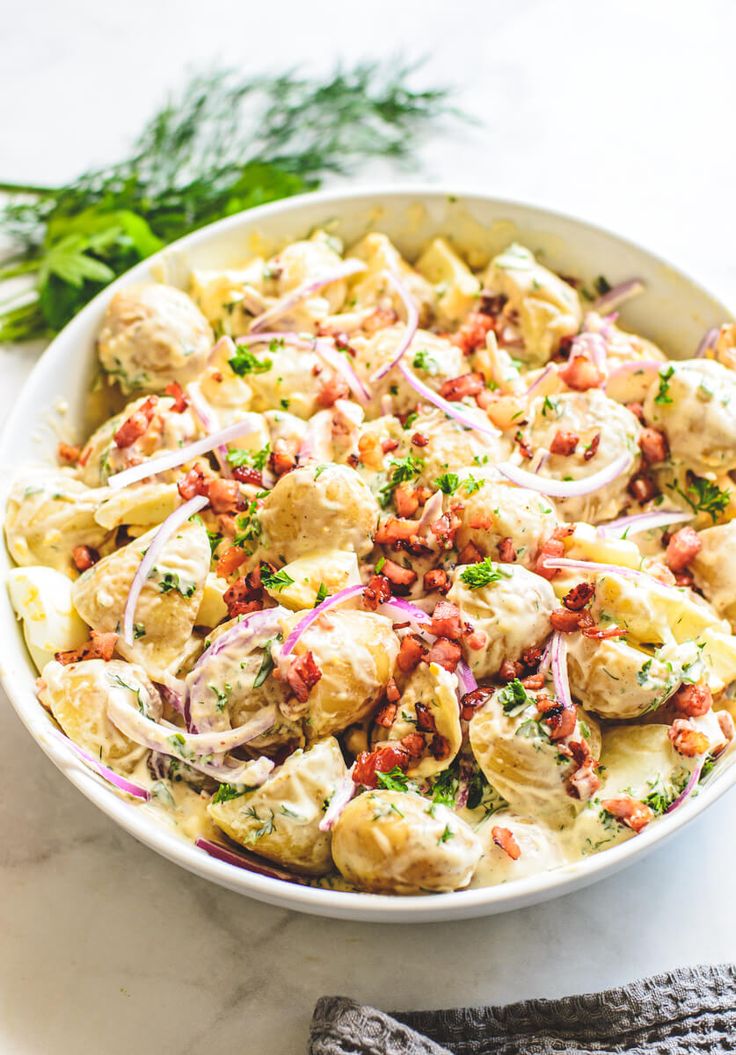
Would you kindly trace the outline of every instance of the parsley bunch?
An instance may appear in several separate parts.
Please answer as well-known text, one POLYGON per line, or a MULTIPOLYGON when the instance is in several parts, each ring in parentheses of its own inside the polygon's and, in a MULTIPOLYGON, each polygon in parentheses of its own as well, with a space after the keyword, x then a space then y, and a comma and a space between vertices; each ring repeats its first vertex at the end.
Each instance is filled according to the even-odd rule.
POLYGON ((61 328, 91 298, 117 276, 164 245, 220 217, 316 188, 325 174, 346 174, 373 156, 401 161, 414 157, 417 137, 448 110, 446 89, 416 90, 408 85, 415 67, 396 62, 362 63, 320 79, 290 71, 279 75, 243 76, 230 69, 198 74, 147 123, 127 159, 85 173, 63 186, 44 186, 0 182, 0 190, 11 197, 0 209, 0 231, 13 245, 10 254, 0 265, 0 284, 30 275, 34 284, 24 289, 9 287, 10 296, 0 295, 0 341, 15 341, 41 336, 61 328))

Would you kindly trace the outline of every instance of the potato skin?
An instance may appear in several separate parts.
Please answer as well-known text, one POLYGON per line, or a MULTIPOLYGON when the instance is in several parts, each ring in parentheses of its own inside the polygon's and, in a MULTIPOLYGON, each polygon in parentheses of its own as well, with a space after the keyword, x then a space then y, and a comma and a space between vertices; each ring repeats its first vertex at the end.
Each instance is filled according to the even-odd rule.
POLYGON ((375 893, 408 895, 426 892, 445 892, 467 887, 482 853, 481 842, 469 826, 446 807, 432 802, 415 793, 381 790, 364 793, 350 803, 337 821, 333 833, 332 851, 334 860, 343 877, 363 890, 375 893))

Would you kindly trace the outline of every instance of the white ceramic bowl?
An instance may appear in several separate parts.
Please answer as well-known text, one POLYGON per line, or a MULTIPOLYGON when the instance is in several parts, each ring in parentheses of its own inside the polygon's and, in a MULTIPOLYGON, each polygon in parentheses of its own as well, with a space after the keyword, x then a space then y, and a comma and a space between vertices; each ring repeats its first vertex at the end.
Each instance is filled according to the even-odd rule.
MULTIPOLYGON (((674 357, 691 357, 705 329, 731 318, 726 308, 689 278, 642 248, 589 224, 530 206, 495 199, 481 194, 415 186, 317 193, 267 205, 227 219, 194 233, 133 269, 97 297, 53 340, 19 395, 0 442, 0 508, 4 510, 10 478, 22 463, 54 460, 60 424, 65 430, 82 424, 87 386, 93 373, 95 337, 108 302, 116 289, 154 276, 185 287, 190 267, 237 266, 259 243, 274 248, 324 225, 351 242, 370 229, 384 230, 410 259, 430 237, 445 234, 464 252, 483 259, 515 239, 544 254, 544 261, 560 272, 592 280, 602 272, 613 283, 636 275, 646 282, 646 293, 624 309, 623 322, 664 345, 674 357), (64 415, 58 414, 61 400, 69 406, 64 415)), ((465 918, 501 912, 565 894, 621 869, 678 831, 736 782, 736 766, 730 765, 679 810, 623 844, 574 864, 504 885, 431 896, 395 897, 314 889, 254 874, 214 859, 168 830, 147 807, 127 801, 88 769, 50 731, 50 721, 34 695, 35 672, 4 589, 0 591, 0 676, 18 715, 49 758, 92 802, 139 840, 190 871, 233 890, 273 904, 315 914, 356 920, 419 922, 465 918)), ((0 573, 3 579, 12 562, 0 546, 0 573)))

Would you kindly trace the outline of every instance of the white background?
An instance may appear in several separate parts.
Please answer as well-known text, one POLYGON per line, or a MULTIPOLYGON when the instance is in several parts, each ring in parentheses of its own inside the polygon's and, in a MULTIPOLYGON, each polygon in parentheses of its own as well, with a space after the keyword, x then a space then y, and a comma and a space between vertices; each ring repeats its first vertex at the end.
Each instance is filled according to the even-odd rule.
MULTIPOLYGON (((218 62, 264 70, 305 62, 315 71, 366 56, 428 55, 417 83, 459 85, 458 103, 484 121, 482 128, 429 143, 405 175, 460 183, 574 213, 638 240, 684 268, 730 303, 736 303, 735 6, 731 0, 619 0, 615 5, 579 0, 403 0, 255 3, 251 0, 131 0, 115 5, 96 0, 3 0, 0 37, 0 179, 52 182, 119 155, 150 111, 187 67, 218 62)), ((489 920, 417 928, 355 925, 310 919, 256 904, 195 879, 136 844, 82 798, 36 749, 4 698, 0 698, 3 776, 0 794, 0 1050, 6 1055, 70 1055, 98 1049, 108 1055, 214 1051, 284 1055, 303 1051, 312 1004, 319 994, 340 992, 390 1008, 496 1002, 593 990, 671 967, 733 958, 736 942, 732 887, 736 863, 736 795, 722 801, 674 842, 619 876, 560 901, 489 920)), ((0 349, 0 409, 6 410, 35 353, 30 348, 0 349)))

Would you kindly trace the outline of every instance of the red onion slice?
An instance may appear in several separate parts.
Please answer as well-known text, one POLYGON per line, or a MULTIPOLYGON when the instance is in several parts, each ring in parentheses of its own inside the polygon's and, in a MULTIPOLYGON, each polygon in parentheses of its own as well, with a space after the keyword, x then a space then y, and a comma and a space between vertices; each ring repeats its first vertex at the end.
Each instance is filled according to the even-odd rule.
POLYGON ((267 865, 262 861, 244 851, 234 852, 223 845, 200 836, 195 841, 195 845, 212 857, 231 865, 263 876, 297 884, 303 884, 307 881, 272 865, 267 865))
MULTIPOLYGON (((204 431, 209 435, 216 433, 216 424, 211 414, 208 406, 197 383, 193 382, 187 386, 186 391, 192 408, 204 431)), ((229 479, 231 474, 227 456, 228 451, 226 445, 219 445, 213 449, 221 474, 229 479)))
POLYGON ((327 832, 331 830, 342 813, 357 791, 357 786, 353 780, 353 764, 345 776, 337 785, 324 816, 318 826, 320 831, 327 832))
POLYGON ((544 566, 551 569, 572 570, 578 570, 591 574, 614 574, 651 586, 660 587, 665 590, 672 590, 678 588, 664 583, 646 572, 611 564, 557 557, 544 557, 544 566))
POLYGON ((694 358, 701 358, 705 357, 707 352, 715 345, 719 332, 718 327, 713 327, 706 331, 706 332, 698 345, 694 358))
POLYGON ((706 756, 702 756, 696 764, 684 788, 671 804, 665 809, 664 813, 669 814, 681 806, 687 798, 689 798, 697 786, 701 776, 706 756))
POLYGON ((459 694, 461 697, 476 690, 478 686, 477 682, 470 668, 464 660, 460 660, 455 672, 458 680, 459 694))
POLYGON ((593 305, 593 310, 603 314, 614 311, 629 300, 643 293, 646 287, 641 279, 634 278, 618 284, 597 298, 593 305))
POLYGON ((288 293, 280 300, 256 318, 251 326, 251 333, 262 331, 275 320, 280 318, 299 303, 326 286, 365 271, 367 266, 364 262, 356 259, 348 259, 340 263, 333 271, 326 273, 318 278, 307 281, 288 293))
POLYGON ((137 569, 131 584, 125 606, 123 621, 123 639, 128 646, 134 645, 134 618, 138 600, 149 574, 170 538, 189 518, 209 504, 209 499, 202 495, 196 495, 169 515, 159 527, 137 569))
POLYGON ((379 381, 391 371, 400 361, 411 344, 418 327, 419 317, 415 302, 405 285, 390 270, 385 274, 390 284, 401 300, 405 308, 406 316, 404 333, 398 345, 393 359, 387 364, 380 368, 371 375, 371 381, 375 383, 379 381))
POLYGON ((403 598, 399 597, 393 597, 380 606, 380 613, 403 622, 409 620, 421 624, 425 624, 430 622, 431 618, 425 611, 403 598))
POLYGON ((129 795, 147 802, 151 796, 149 790, 128 780, 112 770, 64 734, 52 727, 53 734, 67 745, 86 763, 113 786, 129 795))
POLYGON ((582 479, 573 481, 563 481, 538 475, 509 462, 498 463, 497 469, 508 479, 520 486, 557 498, 568 498, 586 495, 615 481, 633 462, 630 452, 622 452, 605 468, 582 479))
POLYGON ((180 466, 197 457, 208 453, 218 447, 259 431, 262 421, 261 414, 246 414, 241 420, 213 434, 171 451, 162 454, 110 476, 106 484, 113 489, 119 489, 147 478, 180 466))
POLYGON ((479 421, 470 415, 462 412, 459 408, 464 405, 447 401, 418 378, 404 363, 400 362, 398 366, 408 384, 424 399, 436 406, 449 417, 457 421, 465 427, 495 438, 501 435, 500 431, 487 420, 479 421))
POLYGON ((597 526, 597 532, 601 537, 618 538, 627 537, 641 532, 688 521, 694 517, 692 513, 674 510, 660 510, 623 517, 597 526))
POLYGON ((333 607, 342 603, 352 597, 362 594, 365 588, 362 584, 356 584, 345 588, 327 599, 315 608, 309 611, 296 625, 286 639, 279 653, 279 659, 284 659, 290 654, 303 634, 320 616, 333 607))
POLYGON ((557 700, 566 708, 573 708, 573 703, 569 683, 567 664, 567 644, 563 636, 559 631, 555 631, 552 636, 550 646, 550 655, 553 681, 557 700))

